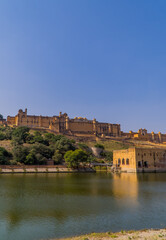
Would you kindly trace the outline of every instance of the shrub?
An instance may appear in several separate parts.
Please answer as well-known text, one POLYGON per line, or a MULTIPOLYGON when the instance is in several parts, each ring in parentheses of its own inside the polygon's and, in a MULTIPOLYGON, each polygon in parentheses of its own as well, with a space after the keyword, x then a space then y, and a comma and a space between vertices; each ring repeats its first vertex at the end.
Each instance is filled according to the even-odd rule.
POLYGON ((105 152, 105 160, 111 163, 113 162, 113 152, 105 152))
POLYGON ((87 152, 88 153, 92 151, 90 149, 86 144, 82 143, 78 143, 79 148, 87 152))
POLYGON ((103 149, 104 151, 104 145, 98 143, 94 145, 94 147, 103 149))
POLYGON ((92 156, 94 155, 89 155, 87 161, 89 163, 95 162, 96 161, 96 157, 92 156))
POLYGON ((10 165, 17 165, 19 163, 15 160, 10 160, 10 165))
POLYGON ((0 140, 6 140, 4 139, 8 140, 11 140, 13 129, 11 127, 5 126, 0 126, 0 140))
POLYGON ((2 140, 6 139, 6 137, 4 133, 0 132, 0 140, 2 140))

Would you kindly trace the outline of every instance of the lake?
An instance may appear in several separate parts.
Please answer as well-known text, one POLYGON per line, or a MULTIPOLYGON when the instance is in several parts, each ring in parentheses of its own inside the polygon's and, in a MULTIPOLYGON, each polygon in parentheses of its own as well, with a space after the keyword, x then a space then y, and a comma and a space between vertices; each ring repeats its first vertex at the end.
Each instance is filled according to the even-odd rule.
POLYGON ((0 239, 7 240, 11 240, 15 239, 20 240, 34 240, 54 238, 67 237, 93 232, 102 232, 149 228, 161 228, 166 227, 166 174, 162 173, 137 174, 127 173, 120 174, 104 173, 71 173, 41 174, 38 173, 34 174, 18 174, 0 175, 0 239))

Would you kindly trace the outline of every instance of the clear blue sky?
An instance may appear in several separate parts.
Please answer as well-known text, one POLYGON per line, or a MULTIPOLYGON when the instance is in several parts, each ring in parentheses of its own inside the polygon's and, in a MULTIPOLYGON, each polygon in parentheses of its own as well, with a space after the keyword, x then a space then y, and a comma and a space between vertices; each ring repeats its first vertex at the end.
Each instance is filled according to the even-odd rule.
POLYGON ((0 0, 0 111, 4 116, 16 114, 19 108, 28 107, 28 114, 57 115, 60 111, 68 113, 70 117, 81 116, 91 119, 95 117, 100 121, 115 123, 120 123, 123 131, 136 130, 142 127, 155 132, 161 131, 166 133, 166 30, 166 0, 160 0, 43 0, 0 0))

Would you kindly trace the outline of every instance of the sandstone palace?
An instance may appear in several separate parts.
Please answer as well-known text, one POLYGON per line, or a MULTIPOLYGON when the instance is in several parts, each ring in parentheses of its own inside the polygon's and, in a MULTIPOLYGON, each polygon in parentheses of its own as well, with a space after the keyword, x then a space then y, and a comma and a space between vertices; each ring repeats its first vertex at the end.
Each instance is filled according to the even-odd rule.
POLYGON ((66 113, 62 114, 60 111, 59 116, 54 116, 50 117, 46 116, 40 116, 28 115, 27 113, 27 109, 24 111, 20 109, 17 115, 13 117, 9 116, 7 118, 7 125, 12 127, 17 126, 27 126, 31 128, 49 129, 50 130, 56 133, 69 134, 73 134, 78 135, 76 134, 85 135, 98 135, 111 136, 116 137, 121 135, 121 132, 120 125, 118 124, 102 123, 95 120, 97 119, 90 120, 86 120, 88 119, 80 117, 76 117, 73 119, 69 118, 67 114, 66 113))
POLYGON ((46 116, 42 116, 28 115, 26 108, 24 112, 21 108, 16 116, 7 116, 7 122, 4 118, 0 120, 0 124, 5 124, 12 127, 23 126, 27 126, 34 129, 41 129, 54 132, 54 133, 61 134, 73 135, 77 136, 90 137, 94 136, 99 137, 110 139, 110 138, 114 138, 123 140, 132 139, 145 141, 149 141, 159 143, 166 143, 166 134, 162 134, 161 132, 155 133, 154 132, 148 133, 146 129, 139 129, 138 132, 129 131, 128 133, 121 131, 120 124, 116 124, 99 122, 96 119, 90 120, 81 117, 69 118, 66 113, 62 114, 60 111, 59 116, 54 116, 50 117, 46 116))

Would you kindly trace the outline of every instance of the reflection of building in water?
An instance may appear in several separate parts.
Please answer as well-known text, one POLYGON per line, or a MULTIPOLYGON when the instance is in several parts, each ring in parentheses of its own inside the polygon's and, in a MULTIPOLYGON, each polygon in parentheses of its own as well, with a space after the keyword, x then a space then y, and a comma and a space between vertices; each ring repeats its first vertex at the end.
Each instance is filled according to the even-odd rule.
POLYGON ((133 173, 129 174, 122 173, 120 174, 113 174, 113 191, 114 195, 118 198, 123 198, 123 197, 127 198, 131 197, 129 198, 136 200, 138 195, 138 181, 137 174, 133 173))
POLYGON ((121 171, 128 172, 166 172, 166 149, 158 148, 141 148, 133 147, 135 148, 131 148, 124 150, 115 150, 113 153, 113 163, 115 167, 120 167, 121 171))

